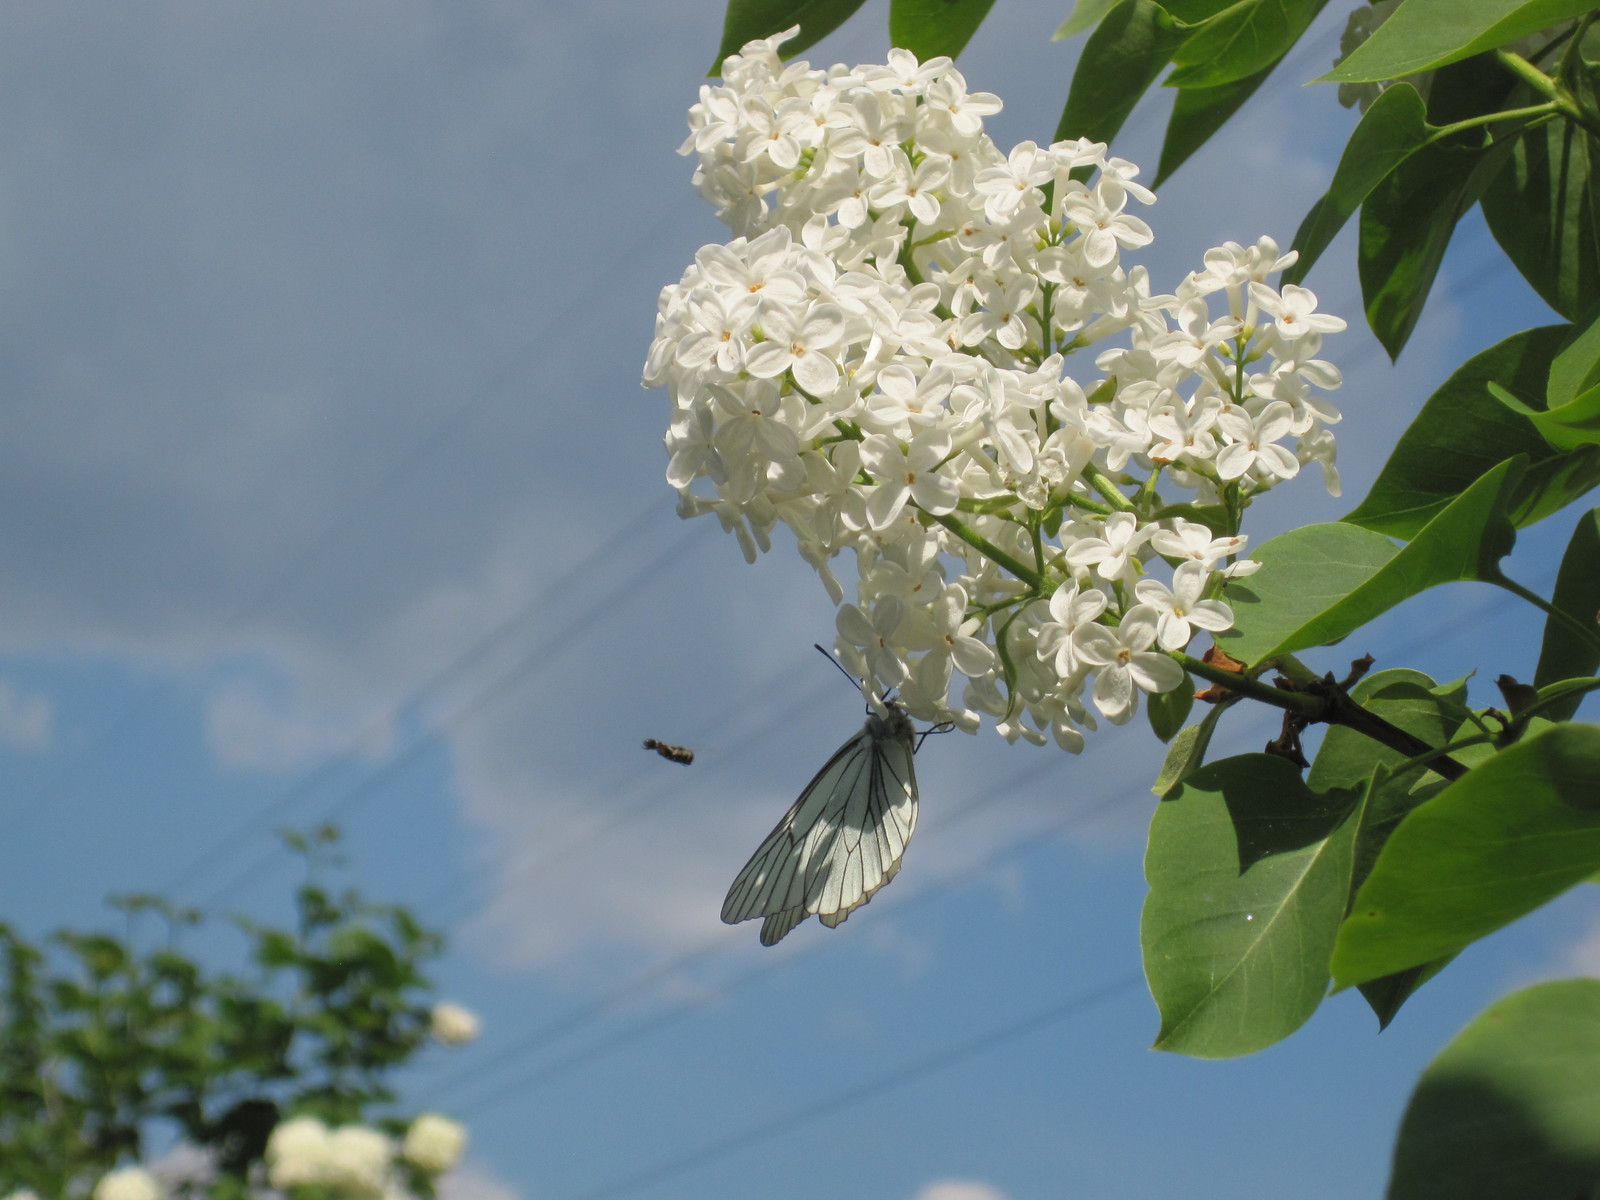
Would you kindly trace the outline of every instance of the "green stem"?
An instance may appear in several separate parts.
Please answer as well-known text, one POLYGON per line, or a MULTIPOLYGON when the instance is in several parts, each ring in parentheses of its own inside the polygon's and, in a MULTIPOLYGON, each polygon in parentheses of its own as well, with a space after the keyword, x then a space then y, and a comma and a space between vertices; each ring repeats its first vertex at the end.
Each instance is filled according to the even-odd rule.
POLYGON ((1104 474, 1091 464, 1086 464, 1082 473, 1084 479, 1109 502, 1112 507, 1118 511, 1134 511, 1135 505, 1104 474))
POLYGON ((1044 591, 1044 576, 992 543, 952 515, 928 514, 931 518, 1036 591, 1044 591))
MULTIPOLYGON (((1547 75, 1521 56, 1504 49, 1496 49, 1496 57, 1502 66, 1539 94, 1546 96, 1552 105, 1593 134, 1600 135, 1600 125, 1592 114, 1585 111, 1561 82, 1547 75)), ((1516 111, 1494 115, 1498 119, 1519 115, 1516 111)))
POLYGON ((1545 612, 1549 617, 1564 626, 1592 649, 1600 652, 1600 629, 1594 628, 1563 610, 1558 608, 1537 594, 1501 574, 1487 581, 1509 591, 1545 612))
POLYGON ((1249 677, 1208 663, 1180 651, 1171 655, 1188 672, 1242 696, 1275 706, 1311 720, 1319 718, 1325 706, 1318 698, 1304 693, 1282 690, 1249 677))

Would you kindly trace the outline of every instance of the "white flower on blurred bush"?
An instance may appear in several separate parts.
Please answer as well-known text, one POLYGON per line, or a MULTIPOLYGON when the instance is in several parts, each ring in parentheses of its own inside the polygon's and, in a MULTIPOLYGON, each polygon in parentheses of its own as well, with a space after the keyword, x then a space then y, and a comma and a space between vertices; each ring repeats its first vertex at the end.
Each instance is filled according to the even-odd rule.
POLYGON ((15 1190, 4 1197, 3 1200, 39 1200, 37 1194, 30 1189, 24 1188, 15 1190))
POLYGON ((1086 139, 1000 150, 982 130, 999 99, 972 92, 947 57, 923 63, 897 49, 886 64, 816 70, 778 57, 789 31, 726 59, 722 84, 703 85, 682 152, 698 156, 694 184, 736 236, 700 251, 679 282, 663 289, 643 381, 671 393, 667 474, 684 517, 713 514, 752 562, 782 522, 835 601, 840 660, 919 718, 974 730, 987 714, 1004 736, 1079 750, 1094 707, 1114 723, 1132 718, 1141 692, 1177 688, 1185 676, 1170 659, 1198 629, 1221 633, 1234 619, 1219 597, 1225 579, 1249 571, 1237 522, 1249 502, 1316 460, 1335 488, 1332 391, 1341 374, 1318 356, 1323 336, 1345 328, 1306 289, 1267 282, 1295 260, 1269 239, 1214 248, 1171 292, 1157 292, 1145 268, 1121 260, 1155 236, 1129 206, 1154 203, 1133 165, 1086 139))
POLYGON ((337 1188, 362 1196, 381 1197, 390 1181, 390 1168, 394 1147, 391 1140, 379 1131, 356 1125, 345 1125, 332 1130, 329 1134, 327 1145, 328 1158, 323 1181, 337 1188))
POLYGON ((438 1044, 453 1047, 473 1041, 480 1033, 480 1022, 477 1016, 462 1006, 447 1002, 440 1002, 433 1007, 431 1019, 431 1035, 438 1044))
POLYGON ((396 1147, 391 1139, 380 1132, 357 1124, 331 1128, 315 1118, 302 1116, 280 1123, 269 1137, 265 1153, 268 1183, 275 1189, 285 1190, 304 1185, 325 1186, 346 1197, 377 1199, 394 1189, 393 1159, 396 1147))
POLYGON ((323 1179, 326 1164, 329 1158, 329 1129, 320 1121, 311 1117, 296 1117, 279 1124, 269 1137, 265 1151, 265 1161, 270 1185, 280 1190, 303 1184, 317 1183, 323 1179))
POLYGON ((165 1200, 166 1192, 157 1179, 148 1171, 140 1167, 126 1167, 109 1172, 98 1181, 93 1190, 93 1200, 165 1200))
POLYGON ((438 1174, 453 1168, 459 1160, 467 1143, 467 1133, 461 1124, 437 1114, 425 1113, 417 1117, 406 1132, 401 1149, 401 1156, 430 1174, 438 1174))

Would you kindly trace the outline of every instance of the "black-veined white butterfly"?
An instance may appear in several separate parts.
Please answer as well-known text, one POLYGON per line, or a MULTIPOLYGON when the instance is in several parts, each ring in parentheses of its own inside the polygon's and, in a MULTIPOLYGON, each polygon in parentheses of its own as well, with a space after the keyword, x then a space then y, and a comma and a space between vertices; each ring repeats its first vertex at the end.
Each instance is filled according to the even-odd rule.
POLYGON ((896 875, 916 824, 918 795, 913 762, 918 736, 908 715, 893 701, 869 697, 870 713, 861 731, 839 748, 808 785, 737 876, 725 899, 720 918, 730 924, 762 917, 761 944, 773 946, 811 913, 831 928, 838 925, 896 875))

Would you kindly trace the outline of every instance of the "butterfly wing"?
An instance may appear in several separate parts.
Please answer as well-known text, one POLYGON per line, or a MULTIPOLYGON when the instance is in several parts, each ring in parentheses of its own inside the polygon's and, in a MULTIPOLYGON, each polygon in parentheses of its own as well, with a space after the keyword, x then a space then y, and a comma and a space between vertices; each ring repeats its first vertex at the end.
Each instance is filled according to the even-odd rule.
POLYGON ((735 879, 724 902, 721 919, 729 924, 764 917, 761 942, 772 946, 812 912, 833 927, 895 875, 916 822, 917 794, 913 763, 914 735, 910 720, 890 703, 882 716, 875 713, 858 734, 839 749, 812 780, 735 879))

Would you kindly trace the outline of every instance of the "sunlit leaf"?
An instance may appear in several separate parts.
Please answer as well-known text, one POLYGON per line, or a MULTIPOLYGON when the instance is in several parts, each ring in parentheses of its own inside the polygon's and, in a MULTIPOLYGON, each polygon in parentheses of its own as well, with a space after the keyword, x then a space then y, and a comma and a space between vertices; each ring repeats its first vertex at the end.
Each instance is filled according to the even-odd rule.
POLYGON ((1600 728, 1565 723, 1536 734, 1499 752, 1410 813, 1390 835, 1358 894, 1339 936, 1332 962, 1336 982, 1343 987, 1388 975, 1450 954, 1535 909, 1600 869, 1600 728))
POLYGON ((1391 79, 1441 66, 1514 41, 1561 21, 1579 16, 1590 10, 1589 0, 1406 0, 1373 35, 1319 81, 1340 82, 1364 82, 1391 79))
POLYGON ((1541 395, 1562 345, 1573 334, 1571 325, 1552 325, 1520 332, 1469 359, 1429 399, 1401 437, 1365 500, 1343 520, 1398 537, 1411 538, 1486 471, 1513 455, 1524 454, 1532 460, 1511 502, 1510 514, 1514 524, 1521 528, 1555 511, 1600 482, 1600 456, 1584 450, 1572 455, 1555 454, 1526 415, 1512 410, 1492 397, 1487 386, 1493 380, 1517 395, 1541 395))
POLYGON ((1403 548, 1380 535, 1347 523, 1312 525, 1280 535, 1251 553, 1263 565, 1255 574, 1229 584, 1226 594, 1236 616, 1235 634, 1220 643, 1232 656, 1253 665, 1275 655, 1336 642, 1408 598, 1450 581, 1499 579, 1498 560, 1511 550, 1516 536, 1505 509, 1521 478, 1521 462, 1513 459, 1490 470, 1437 515, 1403 548))
POLYGON ((1210 1058, 1247 1054, 1287 1036, 1307 1020, 1328 989, 1327 959, 1347 900, 1352 831, 1345 823, 1353 799, 1348 792, 1316 793, 1305 786, 1291 762, 1271 755, 1245 755, 1210 764, 1187 778, 1156 807, 1146 858, 1146 875, 1150 885, 1141 924, 1146 976, 1163 1018, 1155 1048, 1210 1058))

